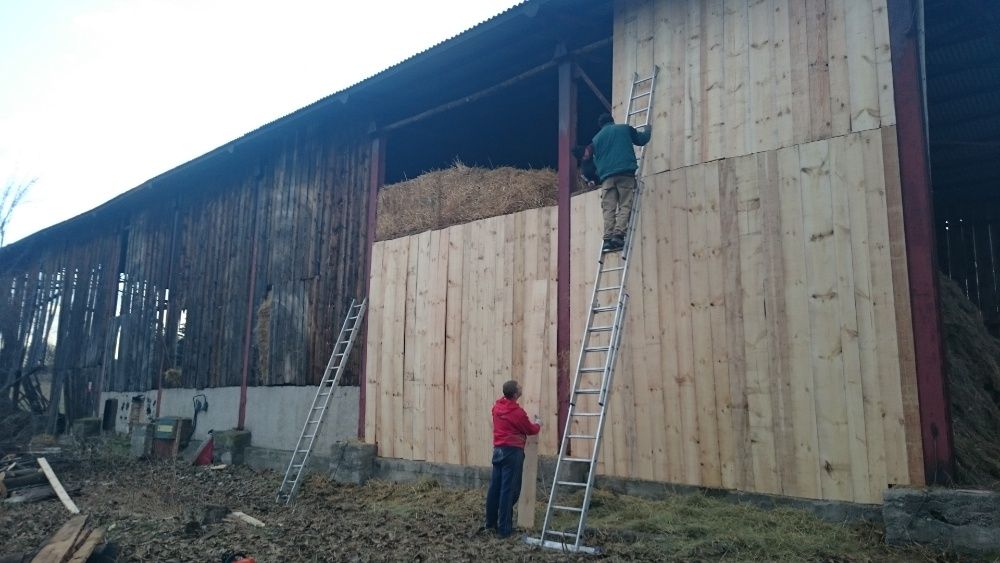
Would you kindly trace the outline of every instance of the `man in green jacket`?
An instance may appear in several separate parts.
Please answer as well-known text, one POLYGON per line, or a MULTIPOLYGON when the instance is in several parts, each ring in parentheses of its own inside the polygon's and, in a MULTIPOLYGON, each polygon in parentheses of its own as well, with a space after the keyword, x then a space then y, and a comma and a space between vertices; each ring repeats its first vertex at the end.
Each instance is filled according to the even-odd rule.
POLYGON ((604 239, 603 252, 611 252, 623 248, 636 185, 637 160, 633 146, 644 146, 650 141, 651 129, 648 125, 641 132, 628 124, 615 124, 610 114, 602 114, 598 121, 600 130, 593 139, 594 160, 602 187, 602 207, 604 219, 604 239))

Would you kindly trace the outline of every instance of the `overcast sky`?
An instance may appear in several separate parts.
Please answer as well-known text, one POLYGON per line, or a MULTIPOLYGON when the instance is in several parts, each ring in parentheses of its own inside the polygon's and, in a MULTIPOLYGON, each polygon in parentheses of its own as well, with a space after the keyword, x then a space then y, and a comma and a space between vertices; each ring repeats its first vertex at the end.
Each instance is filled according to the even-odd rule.
POLYGON ((509 0, 0 0, 0 182, 38 180, 28 199, 13 218, 6 244, 87 210, 159 174, 281 116, 354 83, 466 29, 520 2, 509 0))

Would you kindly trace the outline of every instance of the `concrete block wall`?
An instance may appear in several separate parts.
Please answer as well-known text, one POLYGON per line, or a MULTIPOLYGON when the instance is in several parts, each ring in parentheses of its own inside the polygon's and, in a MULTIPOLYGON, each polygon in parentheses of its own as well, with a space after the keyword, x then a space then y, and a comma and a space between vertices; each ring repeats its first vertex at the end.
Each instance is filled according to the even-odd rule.
MULTIPOLYGON (((247 393, 246 429, 252 433, 253 446, 277 450, 293 450, 317 390, 317 386, 283 386, 279 387, 250 387, 247 393)), ((208 411, 199 413, 193 439, 199 441, 206 439, 208 430, 223 431, 235 428, 238 422, 240 387, 225 387, 199 390, 193 389, 163 389, 160 417, 173 416, 194 417, 193 398, 203 394, 209 405, 208 411)), ((329 451, 335 443, 356 437, 359 406, 359 387, 338 387, 331 401, 324 425, 315 445, 318 450, 329 451)), ((122 433, 129 432, 129 415, 134 397, 142 401, 139 423, 147 423, 155 416, 157 391, 152 390, 145 392, 102 392, 102 411, 106 400, 118 399, 118 408, 115 418, 115 431, 122 433)))

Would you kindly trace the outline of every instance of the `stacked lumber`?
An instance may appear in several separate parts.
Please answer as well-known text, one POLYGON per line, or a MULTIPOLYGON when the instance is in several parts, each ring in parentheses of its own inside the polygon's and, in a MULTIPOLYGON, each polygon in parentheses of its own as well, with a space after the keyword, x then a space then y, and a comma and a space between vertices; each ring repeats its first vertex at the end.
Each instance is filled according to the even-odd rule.
POLYGON ((14 504, 36 502, 58 497, 72 514, 78 514, 79 510, 70 497, 70 493, 78 492, 78 487, 67 491, 59 480, 49 462, 43 457, 36 458, 29 456, 16 457, 7 455, 0 463, 0 498, 7 504, 14 504))
POLYGON ((14 554, 0 557, 0 563, 28 562, 37 563, 85 563, 105 542, 106 530, 102 527, 93 527, 87 526, 87 515, 78 515, 73 517, 42 545, 37 553, 32 558, 30 554, 14 554))

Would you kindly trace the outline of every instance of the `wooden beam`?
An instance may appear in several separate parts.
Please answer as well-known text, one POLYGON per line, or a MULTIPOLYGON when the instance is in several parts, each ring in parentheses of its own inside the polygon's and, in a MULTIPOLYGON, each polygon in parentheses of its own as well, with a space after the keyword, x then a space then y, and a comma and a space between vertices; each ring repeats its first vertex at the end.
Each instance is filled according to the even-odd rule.
MULTIPOLYGON (((365 264, 363 271, 366 277, 364 281, 365 295, 369 297, 368 310, 372 309, 370 292, 372 257, 373 247, 375 243, 378 193, 385 180, 385 168, 387 139, 385 135, 378 135, 372 138, 369 157, 370 161, 367 220, 365 264)), ((362 337, 359 342, 361 346, 361 362, 359 378, 359 397, 358 438, 364 441, 365 437, 366 396, 367 374, 367 337, 369 315, 366 315, 361 330, 362 337)), ((373 124, 372 129, 376 129, 373 124)))
POLYGON ((558 429, 565 429, 569 406, 570 379, 570 313, 571 303, 570 272, 570 240, 571 226, 570 217, 571 209, 570 194, 577 175, 576 162, 571 153, 577 139, 577 87, 573 77, 573 64, 569 59, 559 65, 558 74, 559 91, 558 96, 558 186, 557 199, 558 205, 557 254, 557 317, 556 346, 557 356, 556 389, 558 401, 558 429))
POLYGON ((917 0, 888 0, 893 79, 897 119, 897 130, 906 251, 911 299, 917 382, 926 480, 928 484, 947 484, 953 481, 954 471, 953 435, 945 370, 939 295, 933 206, 926 134, 921 64, 917 32, 917 0))
POLYGON ((244 333, 244 339, 239 407, 237 430, 244 430, 245 426, 248 381, 250 354, 252 339, 255 296, 257 272, 258 244, 257 220, 260 185, 259 178, 254 188, 251 228, 251 262, 248 277, 248 287, 246 325, 244 333))
POLYGON ((613 112, 611 104, 608 100, 586 73, 582 67, 578 63, 575 67, 577 76, 586 84, 595 95, 609 113, 613 112))
MULTIPOLYGON (((561 57, 535 67, 495 85, 417 114, 382 127, 380 131, 389 132, 477 100, 497 92, 517 83, 563 64, 561 57)), ((610 43, 611 38, 606 38, 566 54, 571 57, 592 51, 610 43)))
POLYGON ((48 480, 51 486, 67 509, 74 514, 79 514, 80 510, 71 499, 61 483, 56 476, 50 465, 44 457, 39 457, 37 461, 48 480))

